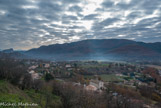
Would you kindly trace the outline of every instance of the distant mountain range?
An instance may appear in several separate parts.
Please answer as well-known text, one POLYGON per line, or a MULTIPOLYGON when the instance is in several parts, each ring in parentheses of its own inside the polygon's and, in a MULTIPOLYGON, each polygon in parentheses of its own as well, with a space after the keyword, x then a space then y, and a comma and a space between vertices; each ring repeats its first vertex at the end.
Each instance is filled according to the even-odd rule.
MULTIPOLYGON (((85 40, 76 42, 61 44, 55 44, 46 46, 42 46, 38 48, 36 48, 26 51, 20 51, 12 52, 11 49, 6 51, 11 51, 11 53, 10 55, 15 57, 22 58, 32 58, 50 60, 62 60, 60 61, 69 60, 124 60, 122 61, 136 60, 140 61, 145 60, 161 60, 161 42, 151 43, 138 42, 130 40, 122 39, 94 39, 92 40, 85 40)), ((0 51, 3 52, 5 51, 0 51)))
POLYGON ((161 59, 161 42, 151 43, 138 42, 130 40, 122 39, 94 39, 92 40, 85 40, 76 42, 61 44, 55 44, 47 46, 42 46, 38 48, 32 49, 25 52, 25 55, 29 56, 29 57, 52 60, 156 60, 161 59))
POLYGON ((17 58, 17 59, 30 58, 23 53, 25 52, 19 51, 14 51, 11 47, 10 49, 0 50, 0 58, 17 58))
POLYGON ((2 52, 6 53, 10 53, 14 52, 13 48, 8 49, 2 50, 2 52))

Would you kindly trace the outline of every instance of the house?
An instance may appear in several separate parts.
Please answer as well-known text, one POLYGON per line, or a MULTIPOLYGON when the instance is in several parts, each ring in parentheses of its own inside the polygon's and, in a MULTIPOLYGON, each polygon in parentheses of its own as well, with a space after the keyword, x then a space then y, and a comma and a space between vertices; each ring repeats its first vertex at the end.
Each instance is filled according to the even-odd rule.
POLYGON ((31 73, 32 79, 39 79, 40 77, 38 73, 33 73, 32 75, 31 73))
POLYGON ((66 70, 70 71, 74 69, 73 68, 69 68, 66 70))
POLYGON ((159 75, 161 76, 161 70, 157 70, 159 71, 159 75))
POLYGON ((46 68, 49 68, 50 66, 50 64, 44 64, 45 69, 46 68))
POLYGON ((29 71, 29 72, 31 75, 32 79, 39 79, 40 77, 40 75, 33 70, 29 71))
POLYGON ((111 94, 114 96, 117 96, 118 94, 119 93, 115 92, 111 94))
POLYGON ((106 88, 104 86, 104 82, 97 80, 92 80, 94 79, 90 80, 89 86, 90 85, 94 86, 99 90, 106 88))
POLYGON ((80 86, 81 85, 79 81, 78 83, 73 83, 74 86, 80 86))
POLYGON ((152 108, 152 107, 146 104, 143 104, 143 108, 152 108))
POLYGON ((85 89, 89 91, 96 91, 97 89, 98 88, 93 85, 87 85, 89 86, 85 86, 85 89))
POLYGON ((36 73, 34 72, 36 71, 32 70, 28 72, 31 74, 36 73))
POLYGON ((139 82, 138 85, 145 86, 149 85, 148 84, 143 82, 139 82))
POLYGON ((100 81, 99 82, 98 88, 101 89, 105 88, 104 87, 104 82, 100 81))
POLYGON ((123 75, 118 73, 118 74, 115 75, 117 76, 123 76, 123 75))
POLYGON ((65 66, 66 68, 70 68, 73 67, 69 64, 66 64, 65 66))
POLYGON ((29 69, 29 70, 33 70, 37 68, 39 66, 37 65, 32 65, 34 66, 30 66, 29 69))
POLYGON ((157 85, 153 82, 150 82, 149 85, 151 87, 155 87, 157 85))

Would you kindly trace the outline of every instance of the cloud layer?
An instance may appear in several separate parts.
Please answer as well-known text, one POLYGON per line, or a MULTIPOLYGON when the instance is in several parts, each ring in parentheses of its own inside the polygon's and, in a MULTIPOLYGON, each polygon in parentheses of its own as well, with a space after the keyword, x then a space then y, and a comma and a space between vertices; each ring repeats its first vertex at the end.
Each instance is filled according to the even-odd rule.
POLYGON ((69 42, 87 39, 100 39, 119 38, 130 39, 138 41, 152 42, 161 41, 161 1, 159 0, 104 0, 0 0, 0 43, 1 49, 9 48, 22 49, 29 49, 34 47, 38 47, 44 45, 69 42))

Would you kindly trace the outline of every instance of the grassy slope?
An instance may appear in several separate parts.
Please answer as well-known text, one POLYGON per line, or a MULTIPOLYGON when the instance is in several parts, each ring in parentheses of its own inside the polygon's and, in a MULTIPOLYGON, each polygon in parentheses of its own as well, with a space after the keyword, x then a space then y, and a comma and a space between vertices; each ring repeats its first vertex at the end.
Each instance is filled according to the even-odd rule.
MULTIPOLYGON (((43 93, 38 92, 36 94, 35 91, 31 89, 29 90, 24 90, 24 91, 19 89, 19 88, 11 84, 6 81, 0 80, 0 102, 6 102, 15 103, 22 102, 26 103, 24 102, 31 103, 36 103, 40 106, 35 108, 44 108, 46 104, 46 94, 45 92, 43 93)), ((56 108, 60 108, 62 104, 61 103, 60 97, 58 97, 52 94, 53 93, 48 93, 50 97, 50 102, 48 107, 50 108, 54 107, 56 108)), ((2 107, 3 108, 1 105, 0 108, 2 107)), ((27 108, 29 108, 28 106, 27 108)))
POLYGON ((28 101, 28 102, 32 102, 32 99, 21 90, 17 87, 14 86, 6 81, 0 80, 0 102, 5 102, 3 101, 10 102, 19 102, 19 101, 23 102, 28 101))
POLYGON ((25 90, 25 93, 29 95, 27 96, 30 96, 34 102, 36 102, 43 108, 45 108, 46 105, 47 95, 49 99, 48 105, 49 103, 48 107, 51 108, 61 108, 62 105, 60 97, 57 96, 52 94, 51 92, 43 91, 45 92, 40 92, 34 93, 36 92, 32 89, 28 90, 25 90))
MULTIPOLYGON (((25 103, 26 102, 31 103, 32 101, 32 99, 21 90, 17 87, 14 86, 6 81, 2 80, 0 80, 0 102, 15 103, 21 102, 25 103)), ((3 108, 1 105, 0 107, 3 108)))

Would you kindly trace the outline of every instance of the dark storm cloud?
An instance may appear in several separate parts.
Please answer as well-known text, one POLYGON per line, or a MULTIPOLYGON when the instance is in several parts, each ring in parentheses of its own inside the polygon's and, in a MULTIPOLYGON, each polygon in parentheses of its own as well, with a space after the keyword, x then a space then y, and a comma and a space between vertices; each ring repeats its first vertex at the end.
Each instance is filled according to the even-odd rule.
POLYGON ((69 11, 74 12, 81 12, 82 10, 82 8, 76 5, 71 7, 70 6, 69 11))
POLYGON ((131 0, 131 2, 129 3, 121 2, 116 5, 117 6, 121 9, 126 9, 124 10, 129 9, 131 9, 144 10, 146 14, 152 14, 154 10, 160 7, 161 1, 159 0, 152 0, 154 1, 150 0, 131 0))
POLYGON ((98 30, 98 31, 102 30, 105 26, 108 26, 114 23, 115 22, 119 21, 121 19, 115 18, 108 18, 100 22, 96 22, 93 27, 93 30, 98 30))
MULTIPOLYGON (((147 1, 145 0, 141 0, 143 1, 137 0, 131 0, 130 3, 123 2, 119 2, 119 3, 115 5, 121 9, 125 9, 123 10, 129 9, 133 9, 140 7, 140 6, 142 3, 143 2, 147 1)), ((141 8, 139 8, 139 9, 140 9, 141 8)))
POLYGON ((159 0, 152 0, 154 1, 150 0, 146 0, 146 1, 142 3, 141 7, 144 9, 145 9, 147 15, 148 14, 152 14, 155 9, 156 11, 157 7, 158 9, 161 4, 161 1, 159 0))
POLYGON ((79 19, 75 16, 69 15, 65 15, 62 17, 62 21, 67 20, 77 20, 79 19))
POLYGON ((133 12, 129 14, 127 18, 133 19, 139 17, 141 14, 141 12, 133 12))
POLYGON ((102 2, 103 7, 108 8, 113 6, 114 4, 114 2, 108 0, 104 0, 103 4, 102 2))
POLYGON ((58 13, 62 11, 63 9, 60 5, 51 0, 41 0, 43 1, 39 2, 38 6, 43 9, 41 9, 42 13, 43 11, 46 12, 47 11, 51 11, 47 13, 49 13, 55 11, 53 12, 58 12, 58 13))
POLYGON ((161 0, 119 0, 106 0, 102 1, 92 0, 0 0, 0 43, 1 49, 8 48, 12 47, 18 49, 28 49, 34 47, 38 47, 41 45, 46 45, 50 44, 68 42, 85 39, 94 38, 94 39, 101 38, 122 38, 138 40, 143 41, 161 41, 161 34, 160 30, 161 26, 161 0))
POLYGON ((82 19, 87 20, 93 20, 98 18, 95 18, 99 15, 97 14, 92 14, 84 16, 84 18, 82 19))
POLYGON ((78 3, 82 1, 80 0, 61 0, 64 2, 62 3, 73 4, 78 3))
POLYGON ((100 25, 107 26, 119 20, 118 18, 107 18, 107 19, 101 22, 100 25))

